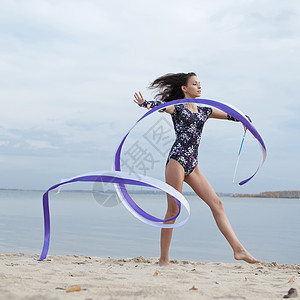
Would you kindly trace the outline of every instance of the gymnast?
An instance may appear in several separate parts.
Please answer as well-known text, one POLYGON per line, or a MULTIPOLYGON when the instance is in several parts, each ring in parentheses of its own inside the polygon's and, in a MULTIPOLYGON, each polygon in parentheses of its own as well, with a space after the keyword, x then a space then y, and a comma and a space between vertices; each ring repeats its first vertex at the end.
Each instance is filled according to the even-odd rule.
MULTIPOLYGON (((163 109, 159 112, 165 112, 171 115, 174 127, 176 138, 168 155, 165 168, 165 178, 166 182, 180 192, 182 192, 183 182, 186 182, 203 201, 209 206, 218 227, 232 248, 235 260, 243 260, 249 263, 259 263, 261 261, 253 257, 244 247, 238 239, 233 230, 229 222, 224 210, 223 204, 207 180, 200 171, 198 167, 198 150, 204 124, 209 118, 224 119, 234 121, 238 120, 222 111, 208 107, 197 106, 195 103, 187 103, 183 104, 173 105, 163 109)), ((140 91, 134 94, 134 102, 140 106, 145 108, 150 109, 163 103, 178 99, 187 99, 201 97, 201 85, 195 73, 178 73, 174 74, 167 74, 156 79, 149 87, 159 91, 154 98, 158 100, 146 101, 140 91)), ((173 230, 173 228, 161 228, 161 252, 159 262, 159 266, 165 266, 169 264, 169 251, 173 230)), ((168 208, 164 219, 168 219, 177 215, 179 209, 175 200, 167 193, 168 208)), ((175 219, 165 223, 173 224, 175 219)))

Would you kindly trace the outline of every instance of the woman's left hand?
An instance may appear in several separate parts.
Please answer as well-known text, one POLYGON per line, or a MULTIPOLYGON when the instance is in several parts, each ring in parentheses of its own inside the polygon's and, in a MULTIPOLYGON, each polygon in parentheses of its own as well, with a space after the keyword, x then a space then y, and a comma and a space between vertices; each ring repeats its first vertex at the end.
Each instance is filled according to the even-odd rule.
MULTIPOLYGON (((245 115, 250 123, 252 123, 252 122, 251 118, 247 115, 245 115)), ((245 131, 248 129, 243 125, 245 131)))

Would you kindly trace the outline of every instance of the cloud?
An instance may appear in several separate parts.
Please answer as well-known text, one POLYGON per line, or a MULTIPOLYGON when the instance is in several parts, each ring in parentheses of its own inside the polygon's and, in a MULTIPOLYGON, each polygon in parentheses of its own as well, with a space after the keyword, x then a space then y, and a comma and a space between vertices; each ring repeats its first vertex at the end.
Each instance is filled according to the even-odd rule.
POLYGON ((58 147, 50 144, 48 141, 38 140, 27 140, 25 141, 27 145, 28 145, 34 149, 58 149, 58 147))
MULTIPOLYGON (((46 186, 47 176, 41 178, 39 167, 45 168, 51 178, 66 177, 62 172, 74 175, 84 169, 110 169, 113 152, 119 141, 139 116, 145 112, 133 103, 132 94, 140 89, 148 100, 154 95, 146 88, 156 77, 169 72, 195 71, 202 82, 204 98, 215 99, 230 103, 250 115, 266 142, 269 156, 260 178, 244 188, 246 192, 262 191, 265 185, 284 188, 287 184, 285 177, 290 175, 289 186, 298 188, 294 168, 297 163, 297 154, 300 144, 294 137, 298 133, 299 127, 297 112, 300 108, 298 99, 299 91, 298 75, 299 65, 299 5, 298 1, 205 1, 192 0, 187 3, 179 1, 65 1, 2 1, 0 5, 0 36, 1 40, 0 59, 0 95, 2 106, 0 113, 1 124, 0 143, 4 171, 21 173, 27 166, 23 159, 32 160, 30 174, 38 186, 46 186), (282 164, 283 171, 276 179, 272 178, 278 162, 286 159, 286 164, 282 164)), ((240 128, 223 122, 210 120, 205 129, 200 151, 205 172, 217 190, 228 191, 230 182, 222 183, 234 162, 241 135, 240 128), (219 172, 213 171, 216 165, 219 172)), ((246 152, 249 159, 241 170, 247 172, 249 165, 255 165, 257 160, 256 145, 248 138, 250 152, 246 152)), ((21 175, 15 181, 16 186, 26 187, 21 175)))

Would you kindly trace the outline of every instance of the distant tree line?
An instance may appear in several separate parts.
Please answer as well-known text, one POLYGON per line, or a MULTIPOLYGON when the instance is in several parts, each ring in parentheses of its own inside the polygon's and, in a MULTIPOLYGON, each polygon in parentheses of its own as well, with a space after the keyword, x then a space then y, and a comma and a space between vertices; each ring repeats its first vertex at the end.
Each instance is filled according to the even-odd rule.
POLYGON ((258 194, 234 194, 231 196, 236 197, 252 197, 271 198, 300 198, 300 191, 271 191, 267 192, 262 192, 258 194))

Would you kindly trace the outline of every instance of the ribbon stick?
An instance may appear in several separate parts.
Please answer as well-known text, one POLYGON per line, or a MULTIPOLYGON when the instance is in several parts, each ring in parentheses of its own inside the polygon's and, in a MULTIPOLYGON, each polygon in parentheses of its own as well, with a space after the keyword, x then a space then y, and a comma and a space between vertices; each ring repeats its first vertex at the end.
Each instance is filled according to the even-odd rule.
POLYGON ((240 147, 239 149, 237 161, 235 167, 233 178, 233 183, 235 183, 236 174, 239 161, 241 152, 245 138, 245 137, 247 130, 244 130, 244 132, 240 147))
POLYGON ((256 129, 248 120, 242 112, 240 112, 235 108, 227 104, 218 101, 205 99, 180 99, 161 104, 148 111, 134 124, 121 141, 116 151, 112 171, 101 171, 84 174, 63 181, 51 187, 44 193, 43 198, 44 224, 44 243, 40 259, 41 260, 45 259, 48 252, 50 240, 50 227, 49 192, 63 185, 75 182, 108 182, 113 183, 117 193, 121 201, 128 210, 136 217, 140 220, 150 225, 163 228, 171 228, 180 226, 186 223, 190 214, 190 207, 188 202, 183 195, 171 186, 166 183, 154 178, 137 174, 130 174, 126 172, 122 172, 120 167, 121 151, 126 139, 135 126, 146 117, 160 109, 173 105, 188 103, 195 103, 207 105, 217 108, 229 114, 238 120, 249 130, 259 143, 262 151, 262 159, 255 173, 238 184, 242 185, 252 179, 262 166, 266 157, 266 147, 261 137, 256 129), (124 184, 145 186, 159 189, 167 193, 173 197, 179 207, 179 211, 177 215, 167 220, 157 218, 147 213, 138 206, 130 196, 124 184), (177 218, 181 210, 182 203, 188 213, 187 218, 180 222, 175 224, 165 224, 166 222, 171 221, 177 218))

